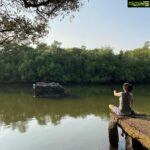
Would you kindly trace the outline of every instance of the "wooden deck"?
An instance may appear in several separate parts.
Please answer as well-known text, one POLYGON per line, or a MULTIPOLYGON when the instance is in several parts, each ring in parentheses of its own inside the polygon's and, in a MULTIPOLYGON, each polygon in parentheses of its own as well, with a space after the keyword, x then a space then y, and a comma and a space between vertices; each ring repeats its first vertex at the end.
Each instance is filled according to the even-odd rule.
POLYGON ((146 148, 149 150, 150 150, 150 116, 146 115, 143 115, 137 114, 130 117, 126 117, 118 116, 114 114, 111 113, 111 119, 112 117, 114 121, 113 122, 117 124, 117 125, 123 129, 126 134, 139 142, 146 148))

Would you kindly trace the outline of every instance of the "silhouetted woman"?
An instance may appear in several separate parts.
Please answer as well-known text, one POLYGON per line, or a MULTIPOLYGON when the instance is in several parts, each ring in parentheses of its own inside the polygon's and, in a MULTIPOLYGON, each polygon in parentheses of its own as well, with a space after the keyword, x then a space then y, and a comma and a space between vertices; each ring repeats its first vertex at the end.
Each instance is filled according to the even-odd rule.
POLYGON ((111 104, 109 106, 110 110, 115 113, 119 115, 130 115, 132 114, 132 110, 131 107, 133 98, 132 89, 133 89, 132 85, 128 83, 124 83, 123 86, 123 92, 117 92, 115 89, 113 93, 115 94, 113 95, 119 97, 119 108, 111 104))

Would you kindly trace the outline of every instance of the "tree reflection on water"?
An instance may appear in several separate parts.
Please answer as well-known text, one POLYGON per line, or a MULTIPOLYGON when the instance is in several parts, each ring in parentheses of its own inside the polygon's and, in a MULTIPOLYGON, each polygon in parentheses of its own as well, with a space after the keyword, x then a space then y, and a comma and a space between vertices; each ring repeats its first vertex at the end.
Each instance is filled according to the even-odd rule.
MULTIPOLYGON (((65 116, 70 116, 74 118, 82 117, 83 118, 91 114, 95 116, 99 116, 100 118, 109 119, 108 104, 112 102, 116 104, 119 102, 117 100, 113 100, 112 91, 115 86, 83 86, 67 87, 70 93, 79 96, 77 98, 71 97, 67 98, 55 99, 49 99, 33 98, 32 93, 33 95, 31 86, 20 86, 16 85, 10 86, 6 86, 1 86, 0 89, 0 125, 10 127, 14 129, 18 128, 20 132, 26 132, 28 126, 28 122, 33 119, 36 119, 39 125, 47 125, 50 121, 54 126, 58 125, 65 116)), ((147 109, 145 109, 147 106, 149 94, 146 98, 141 95, 139 99, 142 97, 142 109, 141 106, 141 102, 136 99, 136 108, 142 111, 143 110, 150 111, 147 109)))

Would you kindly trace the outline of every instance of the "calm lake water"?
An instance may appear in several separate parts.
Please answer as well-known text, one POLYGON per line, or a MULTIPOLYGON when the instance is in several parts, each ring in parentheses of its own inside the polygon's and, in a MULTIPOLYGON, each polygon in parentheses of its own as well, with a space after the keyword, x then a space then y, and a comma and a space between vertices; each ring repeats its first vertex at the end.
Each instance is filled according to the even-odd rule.
MULTIPOLYGON (((68 92, 74 95, 72 98, 52 99, 33 98, 32 86, 8 85, 1 85, 0 88, 0 150, 109 150, 108 130, 109 114, 108 106, 110 102, 111 103, 117 105, 118 103, 118 98, 113 97, 112 93, 113 89, 121 90, 121 86, 77 86, 65 86, 68 92)), ((150 114, 150 86, 146 85, 142 85, 140 86, 136 86, 133 93, 134 95, 134 110, 145 113, 150 114)), ((124 150, 124 138, 120 137, 119 150, 124 150)))

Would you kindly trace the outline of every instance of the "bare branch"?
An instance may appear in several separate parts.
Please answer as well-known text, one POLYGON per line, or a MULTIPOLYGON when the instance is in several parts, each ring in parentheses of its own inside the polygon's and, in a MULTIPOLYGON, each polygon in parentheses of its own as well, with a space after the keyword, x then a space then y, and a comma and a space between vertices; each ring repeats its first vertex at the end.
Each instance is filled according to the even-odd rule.
POLYGON ((31 7, 36 7, 48 5, 52 0, 47 0, 39 3, 35 3, 33 4, 26 1, 28 0, 23 0, 24 4, 26 8, 31 7))
POLYGON ((34 42, 48 34, 48 21, 53 18, 59 15, 63 16, 71 12, 71 11, 75 11, 80 7, 81 3, 82 0, 10 0, 4 1, 6 0, 0 0, 0 44, 4 42, 11 41, 11 40, 18 41, 25 41, 27 40, 31 42, 34 42))

